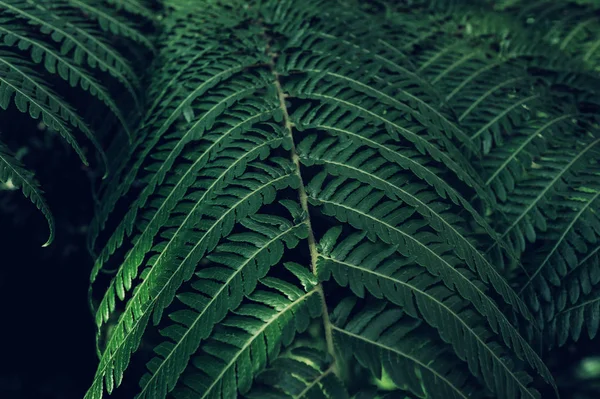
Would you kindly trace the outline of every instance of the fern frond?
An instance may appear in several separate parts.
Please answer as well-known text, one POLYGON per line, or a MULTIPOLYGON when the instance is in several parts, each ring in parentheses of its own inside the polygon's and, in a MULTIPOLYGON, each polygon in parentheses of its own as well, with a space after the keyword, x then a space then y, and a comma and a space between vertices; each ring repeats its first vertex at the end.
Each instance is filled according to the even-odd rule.
MULTIPOLYGON (((465 169, 462 157, 458 159, 451 156, 434 144, 435 138, 426 137, 426 127, 414 122, 401 118, 402 112, 395 113, 381 107, 384 114, 391 114, 391 118, 387 119, 373 112, 374 107, 365 107, 346 101, 340 93, 333 97, 313 93, 305 96, 322 100, 326 103, 310 107, 301 108, 293 117, 294 121, 302 118, 302 124, 307 126, 316 125, 326 127, 332 127, 339 130, 349 130, 349 134, 353 133, 353 127, 369 125, 380 127, 377 131, 368 130, 369 134, 382 134, 390 143, 401 139, 409 141, 419 152, 426 154, 435 160, 442 163, 455 173, 457 177, 475 190, 483 201, 492 201, 481 181, 476 178, 477 174, 469 171, 470 167, 465 169)), ((306 97, 294 87, 287 89, 296 96, 306 97)), ((312 82, 320 88, 327 87, 320 82, 312 82)), ((357 98, 355 100, 364 101, 367 99, 357 98)))
MULTIPOLYGON (((448 284, 457 287, 463 296, 487 311, 482 312, 491 318, 492 325, 497 325, 496 317, 502 319, 501 312, 497 309, 491 312, 495 307, 489 297, 482 292, 480 288, 465 275, 456 269, 455 258, 447 253, 452 247, 444 242, 440 235, 427 231, 428 222, 421 220, 409 220, 415 212, 414 208, 403 207, 402 202, 387 200, 384 193, 369 185, 343 177, 335 178, 324 184, 325 174, 320 172, 307 186, 310 203, 321 208, 324 214, 335 218, 341 222, 348 222, 355 228, 366 231, 370 240, 378 238, 386 243, 399 246, 404 256, 416 258, 417 262, 428 269, 434 274, 448 279, 448 284)), ((517 308, 526 318, 529 312, 513 290, 494 269, 476 269, 482 281, 490 282, 506 301, 517 308)))
MULTIPOLYGON (((250 390, 255 376, 267 367, 270 362, 278 356, 282 346, 290 346, 296 333, 304 332, 308 327, 311 319, 319 316, 322 308, 317 290, 309 284, 304 290, 283 280, 266 277, 262 278, 272 263, 263 263, 263 268, 259 275, 261 288, 255 290, 256 280, 250 277, 251 285, 246 278, 244 285, 252 287, 248 292, 253 292, 248 297, 249 301, 233 309, 233 313, 218 325, 211 336, 206 340, 214 322, 204 323, 202 315, 209 310, 203 294, 208 294, 206 275, 218 276, 210 266, 203 272, 198 273, 200 279, 191 284, 198 291, 180 294, 180 299, 191 309, 176 312, 169 317, 176 322, 162 331, 162 335, 170 340, 162 343, 154 350, 161 355, 153 359, 148 366, 151 371, 141 382, 142 390, 138 398, 163 396, 174 387, 191 354, 196 352, 181 381, 179 391, 193 392, 198 398, 227 398, 238 392, 243 395, 250 390), (193 336, 197 337, 191 344, 185 343, 193 336), (181 348, 187 348, 188 353, 181 355, 181 348), (177 364, 175 373, 169 363, 177 364), (196 353, 201 339, 205 341, 196 353), (161 381, 168 378, 167 384, 161 381), (168 376, 164 370, 169 370, 168 376)), ((313 279, 312 284, 316 283, 310 271, 304 269, 304 274, 313 279)), ((295 264, 294 272, 303 267, 295 264)), ((241 297, 231 303, 241 303, 241 297)))
MULTIPOLYGON (((327 241, 325 249, 319 257, 318 270, 322 279, 327 280, 331 272, 339 285, 345 286, 349 285, 355 295, 363 298, 365 289, 376 298, 384 298, 400 306, 410 315, 416 319, 423 319, 437 329, 444 340, 452 344, 460 358, 467 361, 473 374, 479 377, 501 373, 505 379, 501 385, 496 386, 490 381, 486 381, 492 391, 499 393, 510 380, 521 386, 518 378, 513 380, 511 366, 503 363, 504 355, 499 355, 496 344, 489 344, 489 333, 475 323, 476 317, 464 301, 445 287, 451 287, 471 302, 483 318, 488 318, 489 325, 493 331, 500 334, 508 347, 514 349, 518 357, 525 360, 550 382, 552 378, 550 373, 539 357, 502 314, 499 310, 495 311, 497 319, 491 321, 488 317, 495 305, 479 305, 477 301, 465 294, 460 282, 449 282, 447 273, 434 271, 430 268, 424 269, 416 254, 410 253, 399 246, 389 246, 374 244, 364 239, 364 234, 355 234, 349 236, 339 244, 327 241), (479 348, 477 353, 470 357, 465 353, 461 353, 465 340, 472 341, 474 346, 479 348), (394 257, 397 252, 409 259, 394 257), (444 319, 444 325, 435 321, 444 319), (485 367, 493 367, 493 370, 485 370, 485 367), (481 359, 489 358, 489 363, 481 359)), ((465 273, 458 268, 457 273, 465 273)), ((525 385, 521 387, 526 392, 525 385)))
POLYGON ((543 206, 555 193, 565 189, 571 176, 576 175, 578 171, 585 167, 588 159, 593 159, 597 151, 596 147, 600 141, 596 139, 570 147, 565 146, 559 150, 550 150, 539 160, 543 167, 530 170, 531 176, 521 184, 519 188, 513 191, 507 204, 501 207, 510 219, 501 236, 510 238, 515 247, 521 251, 525 250, 525 239, 533 243, 536 239, 535 228, 544 231, 548 219, 552 214, 544 215, 543 206))
POLYGON ((527 170, 535 158, 542 156, 547 150, 549 142, 556 138, 565 137, 575 128, 572 120, 576 118, 576 114, 565 114, 558 116, 541 119, 536 118, 529 121, 515 133, 513 139, 504 145, 493 150, 486 159, 483 166, 486 170, 486 184, 492 187, 499 200, 503 202, 507 202, 508 194, 514 190, 517 183, 525 178, 527 170))
MULTIPOLYGON (((99 190, 97 212, 90 228, 89 247, 95 258, 91 279, 101 361, 86 399, 98 399, 120 387, 130 365, 148 345, 156 348, 140 387, 139 398, 308 397, 385 397, 382 389, 371 389, 385 378, 391 395, 440 398, 537 398, 559 392, 553 376, 533 346, 546 350, 548 337, 578 336, 586 312, 596 312, 593 288, 600 280, 599 256, 593 255, 600 233, 595 167, 599 148, 593 113, 600 102, 584 76, 586 69, 560 63, 556 56, 545 59, 517 26, 511 36, 510 13, 486 18, 492 2, 474 6, 459 0, 449 5, 419 3, 416 14, 435 13, 419 22, 406 19, 407 5, 388 2, 262 0, 249 5, 242 0, 194 2, 174 0, 164 2, 165 17, 156 62, 149 71, 148 102, 130 147, 117 139, 110 148, 113 174, 99 190)), ((594 333, 596 318, 592 317, 587 328, 594 333)))
MULTIPOLYGON (((403 84, 390 85, 387 90, 362 83, 355 79, 336 72, 323 72, 315 67, 309 68, 305 66, 285 66, 287 70, 298 68, 303 69, 309 73, 307 78, 298 82, 295 87, 288 87, 290 93, 301 98, 312 98, 347 109, 349 113, 359 114, 368 117, 376 125, 383 125, 402 133, 410 134, 410 128, 393 122, 397 114, 408 112, 415 115, 414 121, 423 123, 425 127, 430 127, 433 132, 437 130, 436 126, 444 126, 434 138, 441 141, 456 159, 460 160, 464 157, 455 150, 444 134, 452 134, 461 135, 459 142, 474 150, 467 136, 458 128, 452 124, 437 110, 428 105, 423 114, 413 112, 411 108, 404 105, 418 103, 412 106, 419 109, 424 108, 424 102, 417 102, 418 97, 410 95, 400 100, 395 99, 391 94, 392 90, 397 97, 402 91, 397 87, 403 84), (353 88, 359 86, 359 91, 372 96, 372 98, 360 96, 365 103, 359 105, 354 103, 357 99, 353 88), (393 103, 394 110, 387 109, 389 103, 393 103), (380 104, 379 109, 373 107, 376 102, 380 104), (327 79, 330 75, 335 79, 327 79), (347 90, 352 87, 352 91, 347 90)), ((319 67, 336 71, 337 69, 328 65, 319 67)), ((357 75, 364 76, 364 71, 356 71, 357 75)), ((465 161, 462 165, 469 165, 465 161)))
MULTIPOLYGON (((212 127, 217 116, 224 111, 226 107, 250 95, 258 88, 265 85, 264 77, 256 76, 231 82, 223 91, 215 93, 214 97, 207 97, 206 102, 195 110, 189 107, 190 112, 202 113, 198 119, 190 122, 186 129, 182 129, 181 134, 171 135, 168 139, 168 143, 161 146, 165 157, 153 165, 153 172, 145 188, 115 231, 100 254, 92 274, 92 282, 105 261, 122 244, 125 234, 130 235, 139 210, 143 207, 158 187, 162 183, 186 145, 203 137, 206 129, 212 127)), ((213 155, 213 149, 218 150, 222 144, 227 142, 231 135, 238 134, 239 130, 256 121, 266 120, 270 116, 268 107, 253 109, 240 106, 238 112, 230 113, 231 117, 238 119, 237 123, 231 123, 231 127, 224 135, 214 138, 214 142, 207 149, 203 156, 198 159, 177 184, 173 187, 172 195, 168 195, 146 227, 138 241, 138 245, 129 253, 123 263, 127 264, 128 257, 139 258, 139 251, 147 251, 162 222, 161 218, 169 213, 182 197, 189 186, 193 183, 193 179, 199 168, 204 167, 209 157, 213 155)), ((152 142, 156 143, 161 136, 160 130, 145 148, 151 148, 152 142)), ((166 131, 173 121, 164 121, 161 130, 166 131)), ((171 114, 172 119, 180 111, 176 111, 171 114)), ((184 108, 181 104, 178 108, 184 108)))
MULTIPOLYGON (((436 147, 429 144, 425 140, 417 142, 417 150, 407 147, 399 146, 395 136, 391 136, 381 129, 369 127, 365 121, 356 120, 342 125, 334 119, 328 118, 335 112, 330 108, 324 107, 311 115, 300 110, 291 117, 299 130, 307 130, 314 129, 331 134, 339 138, 339 143, 332 147, 336 149, 335 156, 342 156, 345 160, 355 151, 365 151, 368 147, 378 151, 381 158, 375 161, 374 165, 385 160, 396 165, 396 170, 410 170, 417 177, 432 187, 441 199, 449 199, 455 204, 465 209, 482 228, 493 238, 496 234, 480 214, 448 181, 456 177, 467 182, 471 181, 470 177, 462 172, 452 161, 447 165, 451 171, 458 170, 456 175, 446 175, 433 163, 422 155, 428 155, 433 160, 444 163, 447 158, 436 147), (425 147, 425 151, 419 149, 421 145, 425 147)), ((319 162, 319 158, 324 156, 325 149, 332 144, 329 140, 315 143, 313 136, 302 141, 298 147, 304 163, 309 165, 315 162, 319 162), (313 144, 321 147, 318 152, 312 150, 313 144)), ((339 175, 345 175, 351 167, 346 167, 345 173, 336 172, 337 166, 330 172, 339 175)), ((384 184, 384 188, 392 198, 398 196, 384 184)), ((365 178, 364 174, 356 173, 355 175, 365 178)), ((418 211, 422 209, 426 213, 425 209, 415 206, 418 211)), ((363 162, 362 158, 358 157, 358 162, 363 162)), ((373 183, 372 179, 368 179, 367 183, 373 183)))
POLYGON ((596 337, 600 324, 600 296, 596 293, 585 297, 575 305, 570 306, 566 308, 553 317, 548 327, 548 336, 560 346, 564 345, 570 337, 575 342, 579 339, 584 328, 584 326, 591 340, 596 337))
MULTIPOLYGON (((256 173, 250 173, 238 182, 234 182, 231 192, 225 189, 217 196, 208 201, 198 201, 206 197, 207 189, 201 185, 196 195, 188 199, 194 202, 191 211, 185 202, 173 212, 177 215, 183 212, 185 216, 183 224, 168 235, 169 241, 157 248, 162 251, 150 261, 151 267, 143 275, 143 282, 136 289, 125 310, 105 351, 89 397, 96 398, 102 391, 103 378, 106 378, 108 391, 112 390, 112 375, 116 359, 127 358, 136 349, 151 312, 157 324, 160 319, 164 308, 171 303, 179 286, 190 278, 197 264, 207 251, 212 250, 220 237, 228 235, 236 222, 257 211, 263 203, 268 203, 274 200, 275 190, 297 186, 297 177, 291 171, 291 165, 283 160, 274 159, 271 165, 258 162, 247 166, 238 166, 238 173, 252 166, 256 173), (191 224, 200 215, 215 217, 214 221, 195 226, 191 224), (175 265, 172 260, 174 255, 182 260, 175 265), (181 257, 180 252, 186 247, 187 255, 181 257), (188 240, 193 240, 189 248, 188 240)), ((98 324, 107 319, 114 307, 115 295, 124 295, 123 291, 118 291, 124 282, 117 281, 115 287, 110 287, 98 310, 97 317, 98 324)), ((122 377, 122 369, 116 369, 116 378, 118 382, 122 377)), ((263 147, 263 158, 268 152, 268 147, 263 147)), ((240 151, 242 159, 247 152, 240 151)), ((266 146, 276 144, 266 141, 266 146)), ((253 154, 256 158, 261 153, 253 154)))
POLYGON ((11 47, 16 46, 20 49, 30 52, 31 57, 34 62, 38 64, 43 64, 45 69, 52 74, 56 74, 71 85, 70 86, 74 87, 78 86, 85 90, 105 104, 117 118, 128 136, 131 136, 127 120, 112 97, 96 78, 91 75, 84 69, 79 66, 69 57, 62 54, 54 49, 45 42, 31 37, 30 32, 21 25, 6 17, 0 17, 0 34, 4 44, 11 47))
MULTIPOLYGON (((440 340, 423 326, 421 321, 406 316, 400 309, 388 306, 383 301, 369 304, 355 314, 351 314, 356 302, 356 298, 345 298, 332 313, 333 330, 340 353, 351 353, 363 367, 367 368, 379 379, 384 369, 391 379, 398 387, 411 392, 420 397, 449 398, 466 398, 482 394, 480 388, 471 380, 465 377, 464 365, 456 358, 440 340)), ((520 381, 527 381, 526 377, 519 375, 520 381)))
MULTIPOLYGON (((401 162, 397 165, 389 162, 390 157, 375 150, 357 143, 331 138, 318 141, 316 136, 312 135, 304 139, 298 146, 298 151, 303 164, 310 166, 317 164, 323 165, 330 176, 349 177, 370 185, 384 192, 389 198, 401 201, 414 208, 437 231, 446 239, 448 244, 454 247, 459 257, 465 260, 472 270, 485 275, 494 268, 473 244, 472 240, 465 236, 467 230, 460 226, 462 218, 449 209, 450 205, 444 202, 448 196, 453 203, 467 210, 476 222, 489 234, 494 237, 495 233, 477 212, 450 186, 435 173, 434 165, 428 164, 428 160, 420 158, 415 150, 398 148, 394 154, 401 162), (407 168, 431 185, 431 188, 418 184, 411 179, 412 175, 405 172, 407 168)), ((519 302, 514 296, 510 299, 510 290, 498 289, 508 295, 507 301, 515 306, 519 302)), ((496 288, 500 279, 490 278, 496 288)), ((362 130, 361 135, 365 135, 366 131, 362 130)), ((329 130, 335 132, 337 128, 329 130)), ((484 281, 489 280, 485 276, 484 281)))
POLYGON ((28 198, 42 213, 47 220, 49 231, 49 236, 46 242, 43 246, 47 246, 52 243, 54 236, 54 220, 49 208, 43 196, 43 193, 38 183, 33 175, 30 171, 26 170, 19 160, 15 158, 8 148, 4 144, 0 143, 0 180, 6 184, 10 183, 15 187, 21 190, 24 196, 28 198))
POLYGON ((108 164, 105 153, 99 142, 78 113, 46 85, 42 78, 35 73, 30 63, 7 52, 0 51, 0 63, 3 67, 8 69, 6 82, 10 80, 21 83, 20 88, 11 84, 15 91, 15 103, 19 106, 19 102, 24 101, 29 103, 29 114, 36 120, 36 108, 43 104, 45 111, 41 111, 44 122, 51 120, 50 128, 59 132, 73 147, 87 166, 87 160, 66 125, 60 124, 59 116, 73 127, 84 133, 86 137, 93 145, 102 158, 106 174, 108 170, 108 164))
POLYGON ((131 39, 135 42, 141 44, 149 50, 155 52, 155 47, 151 41, 134 27, 130 25, 130 23, 127 19, 123 18, 106 8, 102 1, 98 0, 66 0, 75 7, 79 8, 98 21, 100 27, 105 31, 131 39))
MULTIPOLYGON (((555 201, 556 217, 541 237, 547 244, 534 253, 535 259, 528 259, 527 262, 532 264, 530 275, 521 286, 520 291, 526 295, 531 304, 532 309, 539 314, 539 318, 542 325, 550 323, 549 335, 551 343, 556 341, 560 345, 564 344, 569 330, 573 332, 572 337, 577 340, 582 320, 569 324, 554 320, 555 318, 564 319, 565 315, 572 312, 564 309, 569 306, 579 310, 578 305, 592 294, 593 287, 598 283, 594 272, 594 250, 589 249, 596 247, 600 234, 600 220, 597 214, 600 204, 600 172, 596 161, 592 161, 577 177, 571 184, 575 190, 558 193, 555 201), (566 330, 560 329, 564 326, 566 330)), ((590 329, 594 324, 594 318, 590 318, 590 329)))
MULTIPOLYGON (((250 103, 231 110, 228 114, 231 118, 229 124, 219 132, 213 132, 202 139, 209 142, 205 149, 204 156, 194 160, 177 180, 166 182, 173 187, 168 194, 163 191, 158 193, 163 198, 159 198, 160 204, 152 216, 145 214, 146 219, 142 233, 136 240, 133 248, 126 256, 121 270, 117 275, 114 291, 109 288, 108 295, 116 293, 123 299, 125 290, 129 290, 133 279, 137 276, 137 269, 140 265, 141 256, 135 251, 150 251, 154 236, 160 227, 166 222, 165 218, 174 210, 184 197, 188 188, 193 185, 200 171, 204 169, 212 169, 213 165, 207 161, 213 154, 213 149, 222 150, 221 140, 225 139, 223 144, 231 146, 231 152, 221 152, 220 156, 213 160, 218 172, 215 179, 206 187, 197 187, 205 190, 199 198, 201 200, 208 199, 230 179, 231 174, 239 173, 246 167, 247 163, 259 157, 264 158, 268 152, 271 146, 281 145, 285 139, 277 131, 271 136, 268 131, 260 130, 256 131, 258 137, 254 138, 251 136, 240 138, 236 141, 234 137, 247 129, 252 129, 252 124, 268 118, 273 110, 259 103, 255 105, 250 103), (148 233, 148 240, 144 235, 148 233), (157 223, 155 228, 152 223, 157 223)), ((199 201, 194 209, 203 212, 203 204, 199 201)), ((97 317, 108 317, 99 312, 97 317)), ((188 218, 190 224, 195 219, 188 218)), ((101 318, 96 321, 101 324, 101 318)), ((183 227, 181 233, 186 232, 183 227)), ((92 272, 97 273, 98 268, 92 272)))
POLYGON ((523 24, 531 24, 542 33, 544 40, 562 51, 566 51, 574 58, 578 58, 594 70, 598 70, 598 61, 600 46, 598 35, 600 31, 600 25, 592 7, 588 4, 577 5, 573 2, 561 2, 539 1, 525 5, 518 2, 509 5, 500 3, 499 7, 514 13, 523 24))
MULTIPOLYGON (((330 399, 344 399, 349 398, 348 394, 342 384, 333 372, 333 367, 328 355, 314 348, 303 346, 298 346, 287 351, 271 362, 270 367, 257 376, 255 384, 260 384, 242 397, 249 399, 315 399, 319 398, 330 399)), ((178 399, 182 399, 186 396, 176 397, 178 399)))
POLYGON ((60 45, 62 54, 71 53, 76 64, 80 65, 85 63, 93 68, 98 68, 102 71, 107 71, 124 85, 138 108, 140 104, 137 92, 138 78, 126 59, 115 51, 100 35, 94 33, 92 29, 84 19, 75 15, 73 11, 61 1, 53 4, 51 9, 46 8, 40 3, 29 0, 0 0, 0 8, 18 18, 26 20, 28 24, 38 27, 42 33, 49 35, 52 39, 60 45))
POLYGON ((34 119, 39 119, 52 130, 60 134, 72 147, 85 165, 89 165, 86 157, 73 134, 70 124, 74 124, 76 128, 86 131, 91 136, 87 127, 75 113, 72 108, 48 87, 42 79, 21 60, 9 53, 0 52, 0 108, 6 111, 13 101, 18 111, 29 114, 34 119))
POLYGON ((144 0, 106 0, 106 4, 107 3, 112 6, 118 10, 124 10, 132 14, 141 16, 149 20, 154 21, 156 17, 156 13, 152 10, 149 7, 144 0))
POLYGON ((533 90, 534 82, 522 69, 514 67, 516 55, 510 54, 502 58, 491 58, 479 49, 472 50, 468 43, 460 45, 453 44, 444 47, 438 54, 442 59, 431 59, 427 65, 429 78, 441 87, 449 106, 457 113, 458 121, 465 130, 470 132, 470 140, 486 155, 493 147, 502 146, 506 140, 524 121, 530 118, 530 109, 540 108, 546 93, 533 90))
MULTIPOLYGON (((137 202, 143 206, 146 197, 151 194, 168 170, 169 164, 187 142, 198 136, 201 137, 205 127, 211 125, 218 114, 223 111, 225 104, 236 98, 229 92, 221 98, 225 102, 217 102, 215 109, 204 110, 200 108, 194 112, 192 105, 195 100, 212 88, 247 67, 255 58, 240 59, 232 55, 220 51, 207 55, 214 60, 211 69, 203 68, 206 64, 199 62, 190 62, 188 70, 181 71, 182 75, 195 73, 199 83, 191 86, 182 91, 176 80, 171 80, 165 89, 171 89, 171 94, 167 101, 160 104, 161 109, 149 115, 139 138, 130 151, 129 157, 131 164, 123 163, 121 171, 117 171, 105 191, 105 195, 103 199, 103 208, 99 212, 91 227, 93 240, 99 229, 105 223, 119 198, 128 192, 136 178, 141 167, 151 152, 168 129, 185 113, 193 118, 196 113, 210 112, 199 120, 197 125, 192 124, 186 134, 181 137, 181 143, 175 146, 173 154, 167 158, 166 162, 157 172, 156 178, 146 191, 142 201, 137 202), (141 147, 141 151, 134 150, 141 147)), ((106 260, 122 242, 125 226, 130 235, 138 208, 137 205, 124 221, 123 228, 119 228, 111 238, 97 261, 92 275, 94 276, 106 260)), ((241 84, 246 84, 251 87, 260 84, 260 76, 241 77, 241 84)), ((242 93, 241 97, 251 93, 251 91, 242 93)), ((200 61, 193 56, 192 60, 200 61)), ((158 103, 152 107, 153 111, 158 103)), ((203 165, 199 162, 198 167, 203 165)))

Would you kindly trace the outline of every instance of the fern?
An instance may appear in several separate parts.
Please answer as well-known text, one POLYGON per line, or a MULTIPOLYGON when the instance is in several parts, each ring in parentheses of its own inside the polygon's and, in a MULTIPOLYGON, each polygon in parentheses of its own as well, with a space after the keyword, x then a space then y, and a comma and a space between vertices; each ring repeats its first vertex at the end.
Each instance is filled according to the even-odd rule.
MULTIPOLYGON (((126 17, 104 6, 95 9, 88 1, 66 1, 54 2, 23 0, 7 0, 0 3, 0 44, 0 108, 6 113, 2 120, 15 119, 10 113, 13 108, 28 115, 33 119, 38 119, 42 127, 59 133, 79 156, 84 165, 89 165, 86 144, 82 144, 80 134, 94 147, 101 158, 106 175, 110 166, 104 151, 103 137, 107 128, 112 130, 113 123, 104 126, 93 118, 88 116, 84 104, 97 105, 93 102, 79 101, 75 104, 74 99, 84 93, 97 100, 111 112, 118 121, 126 134, 130 134, 130 125, 135 119, 117 98, 122 94, 104 73, 114 76, 137 101, 138 74, 116 47, 117 41, 99 30, 104 29, 124 38, 145 43, 151 47, 151 43, 139 33, 126 17), (87 18, 94 15, 96 21, 87 18)), ((23 189, 23 193, 42 211, 50 226, 50 237, 46 245, 51 243, 54 233, 52 217, 32 174, 10 155, 10 150, 1 142, 3 150, 3 182, 9 180, 23 189)))
POLYGON ((129 128, 127 121, 121 110, 109 93, 106 88, 101 85, 99 81, 86 70, 77 65, 72 59, 61 54, 45 41, 33 38, 28 30, 20 24, 16 23, 10 19, 7 18, 2 20, 2 24, 0 24, 0 31, 5 45, 10 46, 16 46, 20 49, 25 50, 29 50, 32 60, 37 63, 43 63, 45 68, 49 73, 58 75, 72 86, 78 86, 103 102, 118 119, 128 135, 130 135, 129 128))
POLYGON ((44 247, 48 245, 52 242, 54 233, 54 220, 38 183, 30 172, 25 169, 20 162, 7 148, 0 144, 0 179, 6 184, 10 184, 22 190, 23 194, 30 199, 41 212, 47 220, 50 231, 50 235, 44 247))
POLYGON ((137 77, 126 58, 120 55, 97 34, 93 31, 93 27, 86 26, 87 22, 73 12, 73 8, 68 8, 61 2, 54 3, 49 9, 41 3, 31 1, 11 0, 3 0, 0 5, 4 10, 31 25, 38 26, 41 32, 49 36, 61 45, 61 52, 69 52, 73 50, 73 58, 77 64, 87 63, 90 67, 97 67, 102 71, 107 71, 124 85, 136 104, 139 104, 139 99, 135 89, 137 82, 137 77))
POLYGON ((366 307, 349 320, 346 320, 354 305, 355 298, 348 298, 339 304, 332 314, 334 335, 340 348, 351 348, 358 362, 378 376, 382 375, 382 370, 386 370, 392 381, 399 387, 414 392, 418 396, 426 396, 456 398, 463 398, 477 395, 474 383, 466 379, 460 369, 462 365, 441 343, 437 337, 422 326, 420 321, 406 317, 401 310, 387 307, 385 303, 376 303, 366 307), (440 381, 432 385, 432 381, 440 381))
MULTIPOLYGON (((396 2, 310 1, 165 1, 157 41, 144 40, 122 14, 104 14, 116 10, 145 19, 151 10, 139 1, 85 2, 83 8, 100 27, 156 52, 144 92, 145 101, 130 144, 123 136, 108 149, 111 174, 98 190, 98 204, 87 243, 96 260, 90 278, 90 302, 95 313, 99 367, 85 399, 99 399, 117 390, 135 366, 146 364, 137 398, 343 398, 396 397, 469 398, 474 397, 533 398, 557 396, 559 387, 545 361, 552 346, 578 339, 584 326, 594 338, 600 322, 598 315, 600 173, 595 91, 585 84, 596 69, 588 59, 566 52, 568 46, 556 46, 557 57, 548 53, 554 44, 542 14, 533 28, 521 22, 528 8, 496 4, 497 16, 489 2, 417 3, 412 11, 422 22, 410 21, 404 5, 396 2)), ((72 66, 105 70, 135 99, 139 79, 130 73, 126 61, 103 47, 98 30, 91 30, 80 43, 103 63, 67 53, 72 66)), ((57 46, 78 38, 82 23, 77 17, 63 27, 23 6, 16 10, 39 19, 49 29, 68 33, 57 46)), ((58 5, 59 16, 72 15, 58 5)))
POLYGON ((319 397, 334 398, 345 398, 349 397, 347 392, 333 373, 333 369, 324 353, 315 348, 299 346, 276 358, 271 362, 271 367, 258 375, 254 385, 258 385, 245 395, 246 398, 315 398, 319 397))
MULTIPOLYGON (((593 288, 598 282, 594 268, 596 233, 594 229, 596 216, 595 198, 597 179, 597 134, 590 123, 594 123, 586 113, 595 98, 592 87, 589 92, 578 84, 579 77, 589 68, 595 68, 584 59, 569 64, 558 62, 561 53, 539 64, 540 52, 520 48, 502 65, 506 68, 519 59, 528 59, 539 75, 540 67, 552 72, 550 80, 543 83, 567 86, 575 96, 563 97, 562 93, 531 85, 529 90, 546 92, 539 98, 552 99, 556 104, 546 103, 541 111, 523 110, 519 119, 511 118, 515 139, 492 150, 483 164, 487 172, 486 185, 492 185, 502 205, 499 209, 505 211, 504 235, 510 238, 522 257, 526 271, 519 283, 519 293, 527 297, 540 325, 545 331, 548 345, 564 344, 570 336, 577 341, 585 323, 591 338, 595 336, 598 323, 594 314, 595 304, 593 288)), ((578 47, 563 45, 550 38, 574 21, 577 25, 564 37, 565 43, 575 40, 581 32, 593 27, 593 18, 583 21, 577 18, 585 9, 575 8, 561 15, 566 19, 556 22, 556 17, 564 5, 547 6, 542 13, 534 13, 547 3, 536 2, 527 7, 513 8, 519 18, 535 14, 536 18, 527 20, 540 30, 534 36, 558 45, 559 50, 574 49, 578 47)), ((524 64, 518 62, 513 69, 517 74, 524 64)), ((516 89, 517 98, 527 99, 527 92, 519 94, 516 89)), ((538 42, 539 47, 549 49, 546 45, 538 42)), ((498 139, 506 140, 497 133, 498 139)), ((524 79, 531 80, 531 74, 524 79)))
POLYGON ((107 3, 112 6, 118 10, 124 10, 132 14, 141 16, 147 19, 152 20, 156 17, 152 10, 152 6, 149 1, 143 0, 106 0, 106 4, 107 3))
POLYGON ((104 7, 102 3, 98 1, 94 2, 79 0, 68 0, 68 2, 74 6, 79 8, 97 20, 101 29, 108 32, 128 38, 144 46, 151 51, 155 51, 154 46, 150 40, 138 31, 135 27, 130 25, 130 23, 127 19, 112 13, 104 7))
POLYGON ((43 122, 52 129, 58 132, 75 150, 84 164, 88 165, 88 161, 74 138, 70 128, 67 124, 71 122, 78 128, 90 132, 80 119, 68 105, 47 87, 44 86, 44 82, 21 60, 7 53, 1 54, 0 52, 3 77, 1 81, 2 102, 1 107, 5 110, 14 102, 19 111, 29 114, 34 119, 42 118, 43 122))

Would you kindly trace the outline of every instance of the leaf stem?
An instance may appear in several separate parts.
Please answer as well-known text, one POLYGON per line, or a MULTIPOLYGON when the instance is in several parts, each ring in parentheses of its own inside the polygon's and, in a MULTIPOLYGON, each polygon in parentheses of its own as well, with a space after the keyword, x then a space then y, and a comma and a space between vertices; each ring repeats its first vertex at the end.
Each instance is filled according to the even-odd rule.
MULTIPOLYGON (((288 96, 284 91, 281 85, 280 76, 275 67, 277 54, 270 51, 270 41, 268 36, 265 31, 265 36, 267 39, 266 53, 270 56, 269 68, 273 76, 273 82, 278 96, 280 107, 282 111, 285 129, 288 133, 290 138, 291 147, 290 151, 292 160, 296 168, 296 172, 300 182, 298 190, 300 204, 304 214, 306 215, 306 222, 308 229, 308 236, 307 240, 311 259, 311 270, 315 276, 318 256, 316 240, 313 232, 308 204, 308 200, 301 172, 299 157, 296 150, 293 135, 293 124, 291 121, 285 100, 288 96)), ((322 316, 328 353, 332 356, 334 373, 339 376, 337 365, 333 340, 332 327, 329 317, 328 310, 322 285, 319 283, 316 288, 321 298, 322 308, 322 316)))

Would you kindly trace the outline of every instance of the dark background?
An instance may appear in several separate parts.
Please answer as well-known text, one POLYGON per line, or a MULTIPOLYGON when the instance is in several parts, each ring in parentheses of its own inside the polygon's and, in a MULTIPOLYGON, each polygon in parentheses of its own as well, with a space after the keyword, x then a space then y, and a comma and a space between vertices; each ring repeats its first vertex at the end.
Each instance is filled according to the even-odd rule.
POLYGON ((13 137, 4 137, 11 131, 20 130, 28 134, 27 153, 22 159, 28 167, 33 169, 46 194, 46 198, 55 218, 56 226, 55 242, 49 247, 41 248, 47 238, 48 228, 42 214, 18 191, 0 191, 0 307, 2 314, 0 321, 0 399, 59 399, 82 398, 90 385, 98 362, 95 351, 95 327, 87 302, 87 289, 92 262, 85 245, 86 227, 93 215, 93 205, 90 172, 59 136, 42 132, 18 114, 10 113, 6 119, 3 114, 4 125, 0 124, 0 134, 3 140, 11 141, 13 137))

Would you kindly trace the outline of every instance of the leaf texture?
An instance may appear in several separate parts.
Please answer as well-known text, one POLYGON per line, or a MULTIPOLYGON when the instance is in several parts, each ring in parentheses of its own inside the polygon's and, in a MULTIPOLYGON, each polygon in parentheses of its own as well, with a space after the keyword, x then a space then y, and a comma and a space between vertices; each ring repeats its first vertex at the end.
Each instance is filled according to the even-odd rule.
MULTIPOLYGON (((593 87, 586 87, 590 64, 577 58, 561 62, 536 27, 526 28, 510 7, 494 16, 492 2, 414 2, 414 21, 405 3, 338 1, 203 1, 165 0, 161 35, 152 43, 158 54, 148 73, 145 104, 130 146, 116 140, 109 150, 112 175, 99 187, 97 212, 91 224, 88 245, 96 260, 90 277, 90 296, 97 326, 100 363, 86 399, 98 399, 119 389, 130 369, 146 363, 138 398, 373 398, 377 397, 464 398, 536 398, 557 396, 559 388, 545 362, 548 348, 578 339, 584 328, 592 338, 598 330, 599 234, 599 138, 594 114, 598 103, 593 87)), ((100 28, 141 43, 123 18, 107 19, 100 13, 114 9, 146 18, 148 9, 139 1, 87 2, 100 28)), ((587 25, 573 32, 562 52, 587 25)))

